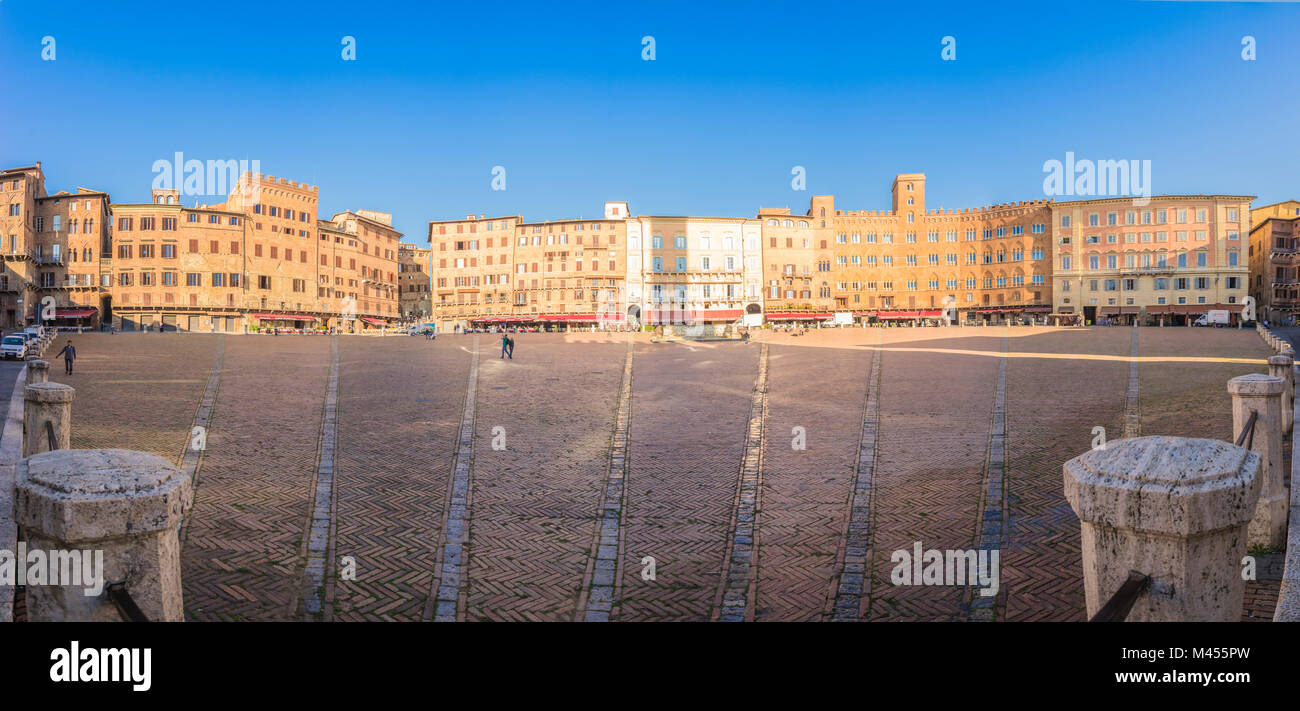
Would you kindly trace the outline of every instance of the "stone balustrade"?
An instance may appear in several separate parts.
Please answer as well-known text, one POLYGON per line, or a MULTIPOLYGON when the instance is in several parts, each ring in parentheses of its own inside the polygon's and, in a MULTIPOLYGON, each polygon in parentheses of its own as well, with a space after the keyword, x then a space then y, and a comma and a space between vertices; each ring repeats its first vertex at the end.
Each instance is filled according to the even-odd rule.
POLYGON ((80 580, 27 586, 27 613, 29 621, 121 621, 122 616, 104 592, 111 583, 124 583, 131 598, 150 621, 183 621, 178 526, 183 509, 192 496, 190 477, 172 464, 155 454, 116 449, 92 450, 61 450, 39 453, 18 463, 15 512, 26 549, 45 551, 47 561, 58 555, 80 561, 80 580))
POLYGON ((1134 570, 1150 576, 1152 582, 1127 615, 1129 621, 1235 621, 1241 616, 1244 586, 1239 567, 1247 549, 1247 527, 1254 514, 1260 487, 1260 454, 1219 440, 1149 436, 1114 441, 1064 463, 1065 496, 1080 518, 1084 583, 1088 617, 1094 616, 1134 570))
POLYGON ((26 608, 29 621, 122 621, 123 614, 107 593, 110 585, 119 583, 144 616, 153 621, 183 621, 178 527, 185 509, 193 498, 190 476, 158 455, 121 449, 70 450, 71 407, 76 390, 66 385, 44 381, 43 361, 31 361, 27 378, 39 380, 25 386, 21 408, 11 404, 10 420, 24 420, 5 424, 6 451, 16 450, 21 440, 22 459, 8 466, 16 471, 12 481, 12 523, 17 525, 18 550, 42 551, 46 561, 60 561, 72 579, 55 578, 52 566, 44 583, 26 585, 26 608))
POLYGON ((71 409, 76 390, 67 385, 49 382, 42 382, 25 386, 23 457, 29 457, 34 454, 51 450, 45 423, 49 423, 52 427, 57 445, 54 449, 65 449, 70 447, 71 409))
POLYGON ((48 378, 49 362, 42 360, 32 360, 27 363, 26 368, 26 385, 31 385, 37 383, 43 383, 48 382, 48 378))
POLYGON ((1234 436, 1240 436, 1254 416, 1253 433, 1248 434, 1244 446, 1260 455, 1260 490, 1257 509, 1249 527, 1249 544, 1278 549, 1284 545, 1287 521, 1288 498, 1283 475, 1283 428, 1282 405, 1285 382, 1283 378, 1260 374, 1250 374, 1229 380, 1228 389, 1232 397, 1233 429, 1234 436))

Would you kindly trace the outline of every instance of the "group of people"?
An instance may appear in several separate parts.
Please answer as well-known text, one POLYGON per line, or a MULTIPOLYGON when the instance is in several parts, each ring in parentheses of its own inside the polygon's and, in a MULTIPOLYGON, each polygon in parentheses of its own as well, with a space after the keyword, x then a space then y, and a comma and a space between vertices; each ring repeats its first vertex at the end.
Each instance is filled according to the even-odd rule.
POLYGON ((513 359, 514 339, 503 333, 501 341, 502 349, 500 358, 506 358, 513 359))

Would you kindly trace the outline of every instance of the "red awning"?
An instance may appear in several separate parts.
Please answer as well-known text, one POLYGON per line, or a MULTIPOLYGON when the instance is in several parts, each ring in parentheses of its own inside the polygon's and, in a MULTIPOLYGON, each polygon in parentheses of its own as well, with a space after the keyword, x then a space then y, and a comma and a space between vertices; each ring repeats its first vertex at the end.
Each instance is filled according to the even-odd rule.
POLYGON ((816 313, 800 312, 798 313, 768 313, 765 318, 769 321, 813 320, 823 320, 832 318, 832 313, 816 313))
POLYGON ((303 314, 284 314, 262 313, 254 313, 250 315, 255 319, 263 320, 298 321, 309 321, 313 322, 317 320, 316 317, 303 314))
POLYGON ((921 312, 917 311, 899 311, 897 312, 881 312, 877 314, 878 318, 887 320, 912 319, 921 318, 921 312))
POLYGON ((83 318, 95 315, 97 313, 97 309, 93 307, 87 307, 83 308, 56 308, 55 319, 69 318, 83 318))
POLYGON ((382 326, 386 325, 386 322, 381 319, 370 317, 361 316, 360 320, 373 325, 382 326))

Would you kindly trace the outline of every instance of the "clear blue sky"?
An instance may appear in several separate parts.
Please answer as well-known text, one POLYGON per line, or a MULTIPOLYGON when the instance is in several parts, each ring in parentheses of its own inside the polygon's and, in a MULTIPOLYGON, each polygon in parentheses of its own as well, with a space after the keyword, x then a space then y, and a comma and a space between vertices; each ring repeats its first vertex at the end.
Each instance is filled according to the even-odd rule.
POLYGON ((634 214, 754 215, 760 206, 806 210, 810 194, 833 193, 840 208, 883 209, 896 172, 925 172, 930 207, 969 207, 1042 196, 1043 162, 1072 151, 1084 159, 1150 159, 1154 192, 1258 194, 1258 204, 1300 197, 1298 4, 1189 2, 895 3, 561 3, 211 2, 68 2, 0 0, 0 166, 43 162, 50 191, 85 186, 109 191, 116 202, 147 201, 155 162, 181 150, 188 159, 260 159, 262 172, 321 185, 320 214, 359 208, 390 211, 409 241, 424 241, 427 221, 483 213, 550 219, 598 215, 604 200, 627 200, 634 214), (807 168, 807 192, 791 190, 791 167, 807 168), (506 167, 507 191, 491 191, 491 169, 506 167), (957 61, 940 60, 945 34, 957 39, 957 61), (340 57, 345 34, 357 39, 357 61, 340 57), (656 39, 656 61, 642 61, 641 37, 656 39), (1241 60, 1244 35, 1257 41, 1257 60, 1241 60), (44 36, 55 37, 56 61, 41 60, 44 36))

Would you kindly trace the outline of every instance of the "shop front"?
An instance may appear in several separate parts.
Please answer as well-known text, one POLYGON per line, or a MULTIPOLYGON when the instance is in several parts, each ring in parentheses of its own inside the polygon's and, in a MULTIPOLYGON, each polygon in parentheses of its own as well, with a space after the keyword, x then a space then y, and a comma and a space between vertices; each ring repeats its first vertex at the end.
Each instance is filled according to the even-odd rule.
POLYGON ((313 326, 317 320, 314 316, 303 314, 252 313, 248 316, 251 322, 250 329, 255 332, 266 333, 301 333, 313 326))
POLYGON ((94 307, 56 307, 53 325, 60 330, 91 330, 98 326, 98 309, 94 307))
POLYGON ((823 322, 833 318, 833 314, 828 312, 768 312, 766 316, 766 320, 778 327, 797 327, 818 326, 823 322))

